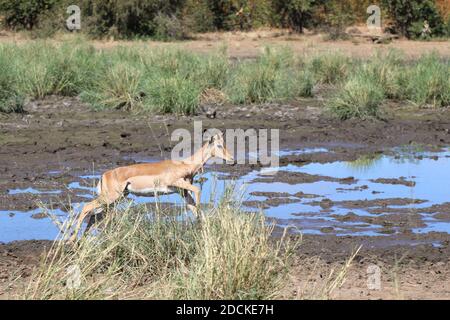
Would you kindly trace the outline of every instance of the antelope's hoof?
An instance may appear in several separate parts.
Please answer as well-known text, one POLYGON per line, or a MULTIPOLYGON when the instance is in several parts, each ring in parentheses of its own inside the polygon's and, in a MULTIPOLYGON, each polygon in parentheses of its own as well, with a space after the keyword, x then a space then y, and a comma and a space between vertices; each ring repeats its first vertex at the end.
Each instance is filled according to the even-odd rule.
POLYGON ((186 206, 189 208, 187 209, 190 209, 195 216, 198 217, 199 210, 196 206, 190 205, 186 206))

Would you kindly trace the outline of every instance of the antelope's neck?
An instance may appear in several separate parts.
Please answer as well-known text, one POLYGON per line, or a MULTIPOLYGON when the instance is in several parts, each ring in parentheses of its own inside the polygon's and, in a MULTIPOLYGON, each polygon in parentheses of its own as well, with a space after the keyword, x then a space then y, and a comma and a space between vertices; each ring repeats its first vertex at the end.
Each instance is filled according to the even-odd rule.
POLYGON ((203 146, 196 152, 191 156, 185 159, 184 161, 188 166, 189 164, 192 174, 193 174, 197 173, 205 164, 209 159, 211 156, 208 154, 207 149, 207 144, 203 146))

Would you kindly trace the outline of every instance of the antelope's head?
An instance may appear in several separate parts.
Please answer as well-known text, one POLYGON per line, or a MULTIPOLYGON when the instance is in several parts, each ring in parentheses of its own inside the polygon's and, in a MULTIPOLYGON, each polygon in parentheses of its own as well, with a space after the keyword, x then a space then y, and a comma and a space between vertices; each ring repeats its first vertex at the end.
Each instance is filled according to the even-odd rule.
POLYGON ((208 149, 209 147, 211 157, 215 157, 220 158, 226 161, 235 163, 234 162, 234 158, 226 148, 224 142, 223 135, 221 132, 214 135, 209 139, 208 144, 208 149))

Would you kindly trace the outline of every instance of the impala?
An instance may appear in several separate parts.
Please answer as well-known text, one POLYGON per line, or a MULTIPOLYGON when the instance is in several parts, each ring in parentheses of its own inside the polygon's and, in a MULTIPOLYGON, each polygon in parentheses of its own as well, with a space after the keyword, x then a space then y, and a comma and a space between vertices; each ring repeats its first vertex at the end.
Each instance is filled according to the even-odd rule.
MULTIPOLYGON (((197 208, 200 203, 200 189, 196 186, 192 184, 194 176, 200 171, 208 160, 213 157, 217 157, 227 161, 234 161, 234 159, 225 147, 222 132, 214 135, 196 152, 191 156, 181 161, 171 160, 166 160, 155 163, 145 163, 121 167, 105 172, 97 186, 98 197, 89 203, 85 204, 78 218, 72 239, 76 239, 84 219, 90 215, 95 215, 97 210, 102 209, 103 206, 108 206, 114 203, 121 198, 121 196, 129 193, 137 195, 153 196, 157 194, 169 194, 180 190, 182 195, 187 203, 188 208, 192 210, 194 214, 197 214, 197 208), (189 193, 189 191, 194 193, 195 201, 189 193)), ((89 221, 87 229, 91 223, 89 221)))

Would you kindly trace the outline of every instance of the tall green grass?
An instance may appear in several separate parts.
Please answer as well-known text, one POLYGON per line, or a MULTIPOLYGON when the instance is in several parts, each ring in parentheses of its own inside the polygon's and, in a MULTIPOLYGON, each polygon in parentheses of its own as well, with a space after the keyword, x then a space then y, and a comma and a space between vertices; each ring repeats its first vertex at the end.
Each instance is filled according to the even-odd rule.
POLYGON ((233 71, 226 87, 225 91, 232 103, 242 104, 243 103, 261 103, 286 100, 301 97, 311 96, 314 83, 313 76, 305 67, 299 59, 287 48, 276 49, 266 48, 262 56, 255 61, 242 62, 233 71))
POLYGON ((350 71, 351 63, 349 58, 340 53, 332 52, 325 53, 321 53, 309 58, 308 65, 310 69, 314 75, 316 80, 320 83, 327 84, 335 84, 340 82, 344 80, 348 75, 350 71))
POLYGON ((359 71, 364 73, 366 77, 370 78, 380 86, 383 90, 387 99, 406 99, 407 93, 406 89, 409 79, 406 71, 408 67, 405 64, 405 58, 401 52, 397 50, 391 50, 386 53, 379 51, 372 57, 371 57, 369 62, 364 63, 362 67, 359 71))
POLYGON ((99 109, 106 108, 110 108, 130 110, 140 109, 142 106, 142 92, 141 84, 142 72, 134 67, 122 64, 115 64, 109 68, 105 68, 92 85, 92 87, 87 89, 81 93, 81 97, 86 101, 90 102, 93 106, 99 109))
POLYGON ((10 113, 11 112, 22 112, 23 110, 24 99, 25 97, 23 93, 19 90, 19 86, 17 70, 16 66, 12 62, 10 57, 14 55, 14 49, 9 46, 1 46, 0 49, 0 112, 10 113))
POLYGON ((439 59, 436 53, 425 55, 415 62, 407 62, 399 51, 390 51, 385 54, 379 52, 368 61, 361 62, 355 66, 345 82, 341 85, 334 96, 329 102, 329 110, 340 119, 378 117, 380 112, 379 108, 385 99, 391 99, 411 101, 418 107, 443 107, 450 106, 450 63, 439 59))
POLYGON ((78 95, 85 101, 98 109, 122 109, 139 111, 186 114, 196 113, 205 93, 215 92, 228 102, 234 104, 262 103, 283 101, 312 96, 316 85, 321 84, 332 85, 331 91, 338 91, 330 102, 332 111, 342 118, 375 116, 376 110, 384 99, 409 100, 419 107, 445 107, 450 105, 450 63, 441 59, 435 54, 427 55, 415 62, 407 61, 400 52, 379 53, 365 61, 352 60, 342 54, 324 53, 308 56, 297 55, 287 48, 266 48, 262 55, 253 60, 232 61, 227 58, 226 47, 209 54, 196 54, 176 49, 152 49, 143 44, 138 44, 101 50, 96 50, 85 41, 68 42, 58 45, 43 40, 20 45, 0 44, 0 112, 21 112, 25 99, 37 99, 50 95, 78 95))
POLYGON ((329 108, 332 113, 342 120, 346 120, 352 118, 359 118, 364 119, 372 117, 377 117, 379 114, 379 105, 383 102, 385 95, 383 88, 377 80, 365 71, 363 66, 360 71, 352 75, 333 98, 329 103, 329 108))
POLYGON ((407 98, 412 101, 420 107, 423 107, 428 105, 434 107, 443 107, 450 106, 450 63, 447 61, 446 63, 441 61, 436 53, 422 56, 419 60, 411 69, 407 70, 408 76, 410 80, 407 84, 407 98))
POLYGON ((146 208, 126 206, 111 208, 103 221, 98 224, 96 233, 83 236, 76 245, 71 245, 63 240, 56 241, 39 267, 33 274, 23 297, 30 299, 110 299, 114 298, 167 299, 261 299, 276 298, 286 282, 292 255, 297 245, 286 236, 276 240, 270 238, 274 226, 268 225, 262 213, 243 213, 238 204, 229 198, 229 191, 217 207, 211 206, 203 211, 198 221, 191 220, 183 211, 169 211, 159 208, 150 211, 146 208))

